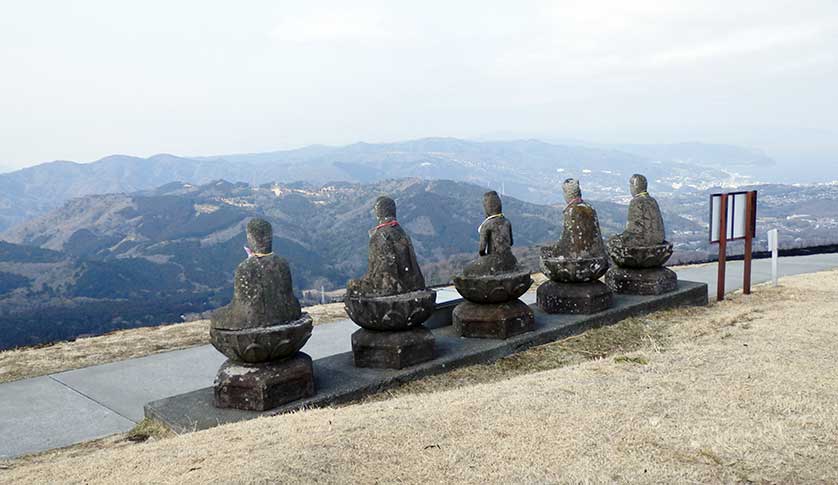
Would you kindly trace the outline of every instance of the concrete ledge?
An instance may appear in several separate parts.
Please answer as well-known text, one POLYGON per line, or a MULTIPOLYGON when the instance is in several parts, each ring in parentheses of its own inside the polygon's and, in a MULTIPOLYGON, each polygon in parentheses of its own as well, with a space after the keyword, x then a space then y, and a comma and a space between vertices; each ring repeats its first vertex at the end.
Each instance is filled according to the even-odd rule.
POLYGON ((591 328, 616 323, 626 318, 673 307, 706 305, 708 300, 707 284, 679 281, 677 291, 657 296, 639 296, 615 295, 615 307, 593 315, 549 315, 534 307, 536 330, 504 340, 458 338, 450 325, 432 330, 436 339, 437 356, 434 360, 401 370, 357 368, 353 366, 351 352, 342 353, 314 361, 316 395, 263 412, 214 408, 213 403, 213 391, 211 387, 152 402, 145 406, 146 417, 158 420, 176 432, 181 433, 205 429, 223 424, 290 412, 304 408, 321 407, 354 401, 367 395, 413 380, 469 365, 491 362, 534 346, 541 345, 583 332, 591 328))

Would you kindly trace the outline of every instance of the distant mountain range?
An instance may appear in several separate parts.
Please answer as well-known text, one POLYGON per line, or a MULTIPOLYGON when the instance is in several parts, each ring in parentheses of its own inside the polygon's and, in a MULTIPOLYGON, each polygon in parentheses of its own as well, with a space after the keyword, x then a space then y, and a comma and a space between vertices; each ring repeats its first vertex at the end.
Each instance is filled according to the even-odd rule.
POLYGON ((322 184, 337 181, 364 183, 407 177, 455 180, 491 187, 528 202, 546 204, 558 202, 560 182, 571 175, 582 180, 587 195, 604 201, 627 196, 627 177, 636 172, 645 173, 652 181, 652 189, 659 193, 683 192, 721 184, 740 183, 747 180, 719 168, 728 164, 740 171, 774 163, 761 152, 734 146, 703 144, 592 146, 550 144, 536 140, 480 142, 449 138, 430 138, 404 142, 376 144, 360 143, 339 147, 315 145, 295 150, 189 158, 163 154, 147 158, 113 155, 91 163, 56 161, 0 175, 0 231, 62 206, 69 199, 94 194, 125 193, 151 189, 176 181, 200 185, 220 179, 256 185, 273 182, 288 183, 303 181, 322 184))
MULTIPOLYGON (((513 222, 518 258, 532 269, 537 268, 537 245, 558 238, 562 221, 561 182, 570 175, 581 179, 584 198, 594 201, 605 235, 620 231, 625 221, 628 177, 636 171, 647 175, 663 210, 669 238, 677 247, 673 261, 703 261, 715 251, 707 243, 708 195, 725 187, 740 186, 750 180, 733 172, 757 171, 773 163, 761 153, 743 148, 697 144, 590 147, 551 144, 538 141, 476 142, 453 139, 426 139, 392 144, 356 144, 343 147, 314 146, 292 151, 196 158, 161 155, 144 159, 115 155, 90 164, 54 162, 0 176, 0 348, 59 340, 123 328, 170 322, 220 306, 230 299, 233 270, 244 257, 244 226, 250 217, 261 216, 274 223, 277 251, 290 261, 298 294, 305 299, 309 290, 340 288, 366 270, 367 229, 375 223, 369 209, 375 197, 386 193, 398 200, 400 221, 412 236, 423 269, 430 284, 443 284, 476 254, 478 224, 482 221, 481 197, 487 186, 505 193, 505 212, 513 222)), ((759 235, 769 228, 780 228, 783 247, 838 243, 838 184, 806 185, 759 185, 759 235)), ((764 237, 758 238, 757 248, 764 247, 764 237)))

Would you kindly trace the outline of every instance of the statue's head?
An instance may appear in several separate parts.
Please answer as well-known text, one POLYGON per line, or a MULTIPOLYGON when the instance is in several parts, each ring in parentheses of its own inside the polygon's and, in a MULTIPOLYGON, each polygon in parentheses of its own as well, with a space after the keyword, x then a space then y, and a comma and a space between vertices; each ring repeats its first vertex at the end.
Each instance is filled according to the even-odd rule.
POLYGON ((565 201, 569 204, 572 200, 581 198, 581 190, 580 185, 578 180, 572 178, 568 178, 563 183, 563 190, 565 201))
POLYGON ((634 174, 630 179, 630 187, 631 195, 634 196, 647 191, 648 185, 647 179, 644 175, 638 174, 634 174))
POLYGON ((249 221, 247 225, 247 239, 248 247, 255 253, 266 254, 272 252, 272 245, 273 233, 271 224, 267 221, 260 218, 254 218, 249 221))
POLYGON ((393 199, 385 196, 381 196, 376 201, 373 207, 373 212, 379 223, 387 222, 396 219, 396 205, 393 199))
POLYGON ((502 213, 502 203, 500 198, 496 191, 488 191, 483 196, 483 205, 484 211, 487 217, 498 214, 502 213))

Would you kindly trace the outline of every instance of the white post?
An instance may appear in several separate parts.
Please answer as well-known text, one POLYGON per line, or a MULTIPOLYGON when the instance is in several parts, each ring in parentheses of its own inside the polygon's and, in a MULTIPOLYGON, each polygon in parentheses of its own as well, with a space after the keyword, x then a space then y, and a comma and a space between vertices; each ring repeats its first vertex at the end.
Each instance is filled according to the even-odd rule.
POLYGON ((321 304, 325 304, 325 289, 323 285, 321 287, 321 304))
POLYGON ((772 281, 774 286, 778 286, 778 269, 779 247, 779 235, 777 229, 773 229, 768 232, 768 244, 772 254, 772 281))

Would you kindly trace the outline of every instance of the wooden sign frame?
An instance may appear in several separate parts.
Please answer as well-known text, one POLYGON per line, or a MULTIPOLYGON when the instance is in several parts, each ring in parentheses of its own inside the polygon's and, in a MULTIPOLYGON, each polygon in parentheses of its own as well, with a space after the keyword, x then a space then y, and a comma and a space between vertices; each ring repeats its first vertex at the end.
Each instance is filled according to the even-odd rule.
POLYGON ((716 244, 720 242, 720 234, 714 234, 714 230, 713 223, 715 215, 713 211, 714 204, 714 200, 723 196, 727 196, 728 204, 728 209, 727 214, 733 214, 734 218, 726 218, 728 233, 733 236, 727 238, 728 242, 732 241, 745 240, 746 238, 747 225, 750 218, 751 238, 756 237, 756 216, 757 200, 756 191, 740 191, 738 192, 710 194, 710 212, 709 243, 716 244), (738 211, 741 206, 737 206, 736 201, 739 196, 745 199, 745 215, 744 223, 746 227, 741 236, 736 236, 736 229, 735 224, 736 220, 735 216, 743 213, 738 211), (749 194, 753 194, 753 208, 748 218, 747 199, 749 194))
POLYGON ((710 200, 710 243, 719 245, 717 296, 718 301, 724 300, 725 290, 726 263, 727 241, 745 240, 744 257, 743 294, 751 294, 752 256, 753 239, 756 234, 757 191, 712 194, 710 200), (744 225, 743 236, 737 238, 734 221, 741 212, 736 212, 735 201, 737 197, 743 195, 745 200, 744 225), (716 215, 713 209, 715 198, 719 199, 718 208, 718 232, 714 235, 714 224, 716 215), (729 213, 734 216, 729 221, 729 213), (734 205, 729 209, 728 204, 734 205), (721 237, 723 230, 725 237, 721 237))

